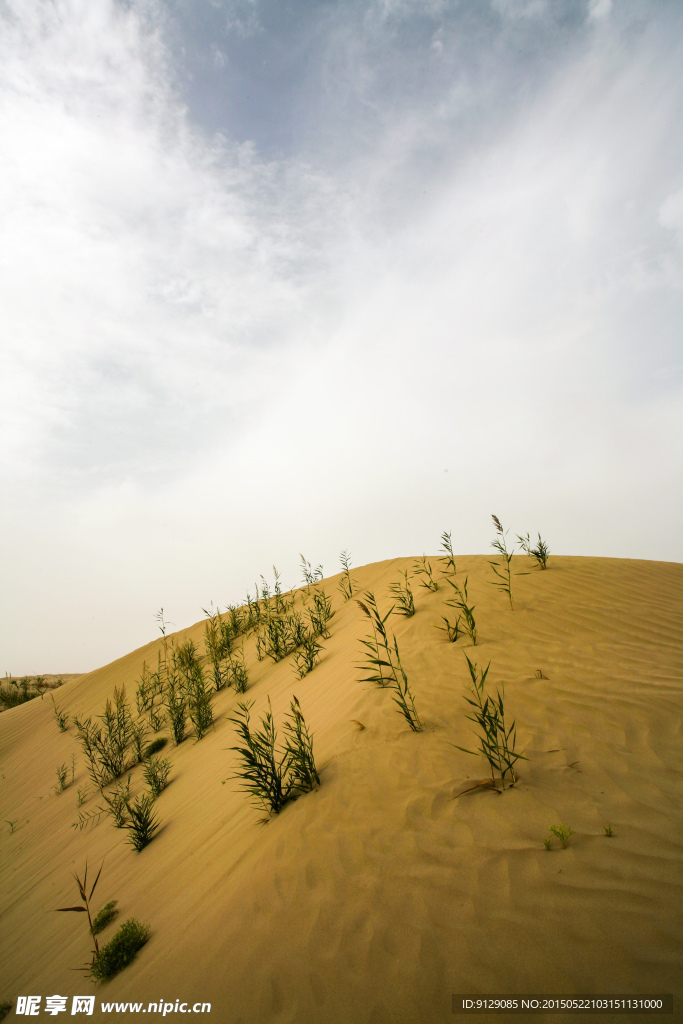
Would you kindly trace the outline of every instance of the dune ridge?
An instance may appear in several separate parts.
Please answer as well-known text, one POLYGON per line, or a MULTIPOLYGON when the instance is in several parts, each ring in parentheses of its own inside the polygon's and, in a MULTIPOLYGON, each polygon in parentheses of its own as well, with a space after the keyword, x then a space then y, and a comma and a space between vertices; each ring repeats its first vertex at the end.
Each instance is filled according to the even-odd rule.
MULTIPOLYGON (((674 993, 674 1019, 683 1019, 681 972, 683 883, 682 774, 683 565, 667 562, 551 556, 547 572, 532 568, 525 555, 513 559, 515 608, 493 586, 487 556, 456 557, 459 581, 467 577, 479 634, 477 647, 448 643, 437 629, 450 588, 431 593, 412 579, 416 616, 389 618, 425 731, 413 734, 385 691, 359 683, 360 643, 370 627, 356 601, 343 602, 335 576, 317 585, 333 596, 334 615, 319 666, 299 681, 290 661, 257 661, 253 636, 244 643, 251 684, 244 698, 224 689, 214 697, 215 725, 204 738, 164 749, 172 764, 170 784, 156 802, 162 826, 150 845, 138 855, 109 821, 77 831, 76 789, 86 782, 86 767, 73 726, 59 732, 50 701, 39 699, 0 714, 1 818, 16 824, 0 831, 0 1002, 30 993, 94 993, 107 1001, 210 1001, 212 1019, 238 1024, 344 1022, 383 1024, 452 1021, 452 993, 674 993), (311 729, 322 783, 265 825, 234 779, 236 734, 228 719, 240 699, 253 700, 256 723, 269 695, 278 724, 295 693, 311 729), (96 987, 74 972, 90 950, 81 917, 51 912, 74 901, 73 871, 81 871, 86 859, 94 867, 105 861, 97 896, 120 901, 120 922, 131 915, 152 926, 152 937, 133 963, 112 981, 96 987), (478 743, 465 698, 469 676, 464 653, 489 671, 490 690, 504 683, 506 716, 517 721, 518 747, 530 760, 518 762, 519 782, 504 793, 466 789, 487 777, 487 764, 454 748, 478 743), (55 795, 55 768, 76 755, 75 784, 55 795), (575 829, 565 848, 543 849, 550 825, 562 823, 575 829)), ((143 663, 155 663, 159 639, 58 689, 54 698, 69 715, 98 715, 116 686, 125 685, 132 704, 143 663)), ((415 559, 398 558, 352 570, 357 596, 372 589, 384 614, 392 604, 389 587, 415 559)), ((204 620, 174 634, 203 648, 204 620)), ((134 792, 143 788, 139 767, 133 772, 134 792)), ((528 1020, 564 1020, 550 1013, 528 1020)))

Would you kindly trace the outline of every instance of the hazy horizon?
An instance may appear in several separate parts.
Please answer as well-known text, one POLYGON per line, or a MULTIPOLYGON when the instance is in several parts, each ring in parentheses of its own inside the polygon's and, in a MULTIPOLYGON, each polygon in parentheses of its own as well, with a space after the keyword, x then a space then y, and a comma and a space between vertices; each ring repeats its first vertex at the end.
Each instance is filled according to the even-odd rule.
POLYGON ((456 553, 490 553, 493 512, 514 535, 541 532, 553 553, 683 561, 681 351, 683 267, 683 9, 664 0, 453 0, 128 0, 5 0, 0 6, 0 125, 3 139, 2 352, 2 671, 13 675, 89 671, 153 639, 160 606, 176 630, 201 618, 203 607, 239 602, 276 564, 287 587, 300 585, 299 552, 333 576, 344 548, 356 565, 438 550, 443 530, 451 530, 456 553))

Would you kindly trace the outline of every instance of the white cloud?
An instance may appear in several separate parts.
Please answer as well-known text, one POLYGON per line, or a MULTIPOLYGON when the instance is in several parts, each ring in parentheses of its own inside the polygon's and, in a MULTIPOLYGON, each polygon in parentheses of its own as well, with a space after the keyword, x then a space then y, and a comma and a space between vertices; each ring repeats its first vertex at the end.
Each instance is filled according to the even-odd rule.
MULTIPOLYGON (((434 100, 373 107, 373 146, 338 127, 334 165, 315 165, 296 154, 266 164, 252 146, 205 138, 189 123, 151 7, 120 6, 109 0, 38 2, 28 9, 15 1, 0 41, 0 131, 9 144, 0 186, 4 217, 0 280, 7 448, 5 522, 15 542, 7 558, 7 669, 21 671, 89 668, 149 638, 154 610, 163 603, 178 625, 198 615, 201 604, 234 600, 273 562, 295 583, 299 551, 333 571, 339 549, 350 546, 356 562, 431 549, 451 526, 460 550, 486 550, 492 510, 516 528, 547 531, 554 551, 676 558, 669 541, 681 495, 676 469, 660 455, 662 432, 674 437, 681 417, 679 354, 682 196, 673 129, 679 115, 680 63, 654 32, 625 45, 611 24, 565 54, 542 91, 522 90, 502 124, 497 105, 512 74, 487 80, 479 94, 445 28, 425 37, 441 43, 439 66, 452 71, 434 100), (40 644, 26 630, 35 593, 51 612, 40 644), (77 648, 72 638, 82 628, 89 645, 77 648), (101 622, 92 622, 92 602, 101 602, 101 622)), ((376 81, 381 71, 350 38, 351 63, 364 83, 376 81)))

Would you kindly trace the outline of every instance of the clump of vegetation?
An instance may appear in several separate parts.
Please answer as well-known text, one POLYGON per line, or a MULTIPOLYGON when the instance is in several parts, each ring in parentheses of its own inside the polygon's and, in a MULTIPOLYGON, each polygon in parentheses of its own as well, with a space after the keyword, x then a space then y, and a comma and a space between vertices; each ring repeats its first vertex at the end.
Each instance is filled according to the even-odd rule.
POLYGON ((141 948, 145 945, 151 934, 151 929, 132 918, 123 923, 110 942, 97 952, 90 967, 90 976, 97 981, 103 981, 112 978, 132 962, 141 948))
POLYGON ((301 649, 294 654, 297 673, 300 679, 311 672, 320 659, 320 655, 324 647, 317 640, 313 634, 308 634, 304 639, 301 649))
POLYGON ((453 588, 454 596, 446 600, 445 604, 456 609, 460 614, 455 624, 451 624, 447 617, 443 616, 445 623, 445 627, 438 627, 446 630, 449 641, 456 642, 461 631, 468 636, 473 646, 477 644, 477 628, 473 613, 476 606, 469 605, 468 588, 468 577, 465 577, 462 587, 458 586, 455 581, 447 576, 447 583, 453 588))
POLYGON ((154 798, 158 797, 162 790, 167 786, 171 765, 169 760, 152 757, 145 762, 144 769, 144 778, 154 798))
POLYGON ((501 566, 494 562, 489 562, 497 578, 491 583, 500 589, 509 597, 511 610, 513 607, 513 600, 511 590, 511 564, 513 553, 507 550, 506 535, 500 522, 496 515, 492 515, 493 520, 497 535, 491 545, 502 555, 503 561, 501 566))
POLYGON ((370 619, 373 631, 372 636, 368 636, 360 642, 366 649, 364 669, 366 673, 362 681, 371 682, 384 688, 389 687, 394 689, 396 693, 394 699, 413 732, 420 732, 423 728, 415 707, 414 696, 409 686, 406 674, 401 663, 396 637, 392 634, 392 642, 390 643, 385 623, 393 610, 393 605, 385 617, 381 616, 373 592, 364 593, 365 602, 357 599, 362 612, 370 619))
POLYGON ((54 791, 58 794, 64 791, 67 785, 68 769, 67 764, 62 764, 56 769, 57 777, 57 784, 54 791))
POLYGON ((117 906, 119 901, 113 900, 105 904, 97 914, 94 919, 92 925, 92 932, 93 936, 100 934, 116 917, 118 914, 117 906))
POLYGON ((478 667, 465 654, 471 678, 470 692, 472 696, 464 699, 474 708, 474 714, 466 717, 480 728, 480 751, 474 751, 455 745, 460 751, 475 755, 482 753, 488 761, 491 771, 491 784, 494 789, 498 789, 497 772, 504 791, 506 776, 513 785, 517 780, 514 766, 519 759, 526 759, 522 754, 515 751, 516 737, 515 721, 508 729, 505 722, 504 691, 498 690, 495 699, 484 693, 485 684, 490 665, 478 673, 478 667))
MULTIPOLYGON (((567 839, 574 834, 574 830, 570 827, 562 825, 554 825, 549 828, 549 832, 560 840, 562 848, 566 848, 567 839)), ((544 842, 546 849, 550 850, 552 841, 549 836, 544 842)))
POLYGON ((424 555, 414 563, 413 576, 422 576, 425 578, 420 581, 420 585, 431 591, 436 592, 439 588, 438 582, 434 579, 432 567, 424 555))
POLYGON ((68 716, 66 713, 59 710, 54 700, 54 696, 50 694, 53 706, 55 718, 59 728, 63 732, 67 730, 68 726, 68 716))
POLYGON ((126 800, 126 807, 131 819, 125 825, 129 832, 129 841, 137 852, 141 852, 151 841, 159 827, 159 822, 153 811, 154 797, 149 794, 143 794, 134 801, 126 800))
POLYGON ((150 758, 164 748, 167 744, 168 740, 164 737, 158 737, 147 745, 144 751, 144 759, 150 758))
POLYGON ((346 549, 340 553, 340 561, 344 571, 339 586, 341 592, 345 602, 351 599, 355 582, 351 579, 351 565, 350 554, 346 549))
POLYGON ((538 533, 538 541, 536 547, 532 549, 529 533, 524 537, 517 534, 517 538, 520 543, 520 548, 529 556, 534 557, 537 563, 543 570, 547 569, 547 563, 549 555, 549 548, 546 542, 542 540, 540 533, 538 533))
POLYGON ((87 889, 87 881, 88 869, 86 860, 84 879, 80 879, 77 873, 72 874, 77 884, 80 897, 83 905, 73 906, 69 907, 57 908, 57 912, 71 912, 86 913, 88 920, 88 929, 94 943, 94 950, 92 951, 93 963, 95 958, 99 953, 99 948, 94 927, 90 904, 95 890, 99 881, 103 867, 103 862, 89 893, 87 889))
POLYGON ((406 617, 412 617, 415 613, 414 596, 408 578, 407 570, 399 573, 403 578, 403 583, 398 582, 390 585, 389 589, 396 600, 397 607, 396 609, 397 613, 406 617))
POLYGON ((310 587, 317 582, 323 579, 323 565, 318 565, 314 571, 310 563, 303 554, 300 554, 303 580, 307 587, 307 592, 310 593, 310 587))
POLYGON ((5 684, 0 686, 0 709, 6 710, 20 705, 43 695, 45 688, 45 681, 43 676, 32 677, 25 676, 18 681, 6 675, 5 684))
POLYGON ((243 647, 238 650, 227 660, 227 682, 229 686, 233 687, 236 693, 245 693, 248 687, 248 672, 245 661, 243 647))
POLYGON ((99 719, 103 725, 99 726, 89 717, 83 720, 76 718, 74 720, 89 766, 89 773, 93 782, 100 790, 111 781, 120 777, 130 766, 127 759, 127 751, 134 734, 134 729, 131 712, 125 694, 125 687, 114 689, 114 701, 107 699, 103 715, 99 719))
POLYGON ((606 838, 607 837, 611 837, 614 835, 613 830, 611 824, 607 824, 603 826, 606 838))
POLYGON ((444 573, 456 576, 457 574, 457 570, 452 546, 451 533, 450 531, 444 531, 441 537, 442 543, 442 547, 446 553, 446 557, 442 556, 442 558, 445 563, 444 573))
POLYGON ((314 761, 312 738, 306 724, 297 699, 293 697, 284 729, 286 736, 284 747, 276 751, 277 735, 270 699, 259 730, 252 729, 250 719, 253 702, 240 703, 236 715, 230 719, 236 727, 244 745, 231 748, 240 755, 241 763, 234 776, 242 781, 243 786, 252 796, 257 805, 264 807, 269 816, 279 813, 286 803, 303 793, 311 791, 321 783, 314 761))

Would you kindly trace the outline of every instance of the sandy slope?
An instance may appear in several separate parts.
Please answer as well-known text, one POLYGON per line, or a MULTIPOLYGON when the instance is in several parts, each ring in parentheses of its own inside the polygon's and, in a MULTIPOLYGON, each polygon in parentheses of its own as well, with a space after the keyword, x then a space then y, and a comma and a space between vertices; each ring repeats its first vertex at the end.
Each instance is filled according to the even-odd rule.
MULTIPOLYGON (((245 645, 257 715, 270 695, 277 721, 296 692, 313 734, 323 784, 264 826, 233 778, 235 731, 227 720, 238 700, 230 689, 215 696, 216 727, 203 740, 166 748, 173 764, 171 783, 157 801, 163 829, 140 855, 107 820, 87 831, 76 831, 76 789, 87 779, 74 728, 59 733, 49 700, 37 700, 0 715, 0 819, 17 820, 14 832, 0 830, 0 1002, 22 994, 65 995, 96 990, 72 969, 85 961, 90 947, 82 916, 51 912, 77 901, 71 872, 105 861, 95 903, 118 897, 122 916, 149 922, 154 935, 135 963, 109 984, 97 986, 98 999, 211 1001, 211 1019, 233 1024, 450 1022, 452 993, 675 993, 675 1015, 654 1019, 683 1020, 681 955, 683 890, 682 768, 683 566, 671 563, 572 557, 551 558, 550 568, 515 579, 515 610, 493 586, 485 556, 458 558, 459 580, 467 574, 481 640, 476 648, 448 644, 436 630, 448 591, 429 592, 414 583, 418 613, 410 619, 390 617, 425 730, 415 735, 396 711, 389 693, 358 683, 359 639, 369 628, 356 602, 343 603, 335 578, 323 583, 337 609, 321 664, 300 682, 290 662, 256 661, 253 638, 245 645), (453 748, 477 744, 464 698, 468 676, 464 652, 486 666, 493 689, 505 682, 506 710, 518 723, 518 746, 526 752, 518 785, 501 795, 485 790, 457 795, 487 772, 485 763, 453 748), (76 783, 59 796, 54 791, 56 765, 70 760, 76 754, 76 783), (565 849, 544 850, 549 826, 562 823, 576 830, 565 849)), ((132 701, 143 661, 155 661, 157 642, 60 688, 57 703, 71 714, 99 714, 115 686, 125 683, 132 701)), ((374 590, 383 611, 389 607, 388 587, 413 560, 395 559, 353 571, 360 588, 374 590)), ((201 642, 203 622, 181 633, 201 642)), ((515 569, 530 569, 529 560, 518 557, 515 569)), ((513 1021, 561 1019, 522 1015, 513 1021)))

